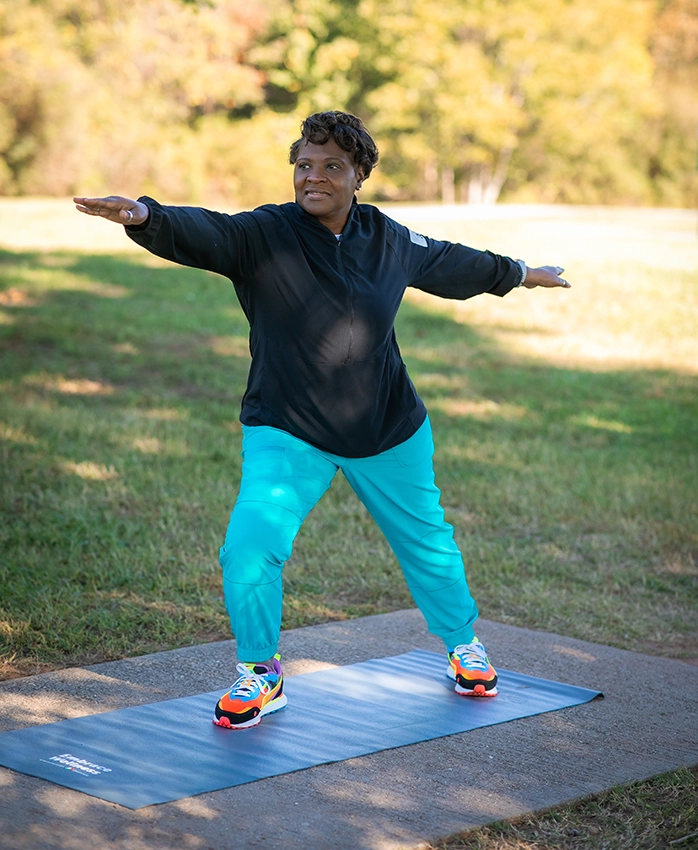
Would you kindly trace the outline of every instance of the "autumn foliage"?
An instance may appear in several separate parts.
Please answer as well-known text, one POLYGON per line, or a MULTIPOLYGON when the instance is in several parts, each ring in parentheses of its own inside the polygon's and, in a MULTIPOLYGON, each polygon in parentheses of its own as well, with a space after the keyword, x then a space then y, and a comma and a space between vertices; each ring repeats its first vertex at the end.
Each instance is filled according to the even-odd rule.
POLYGON ((412 0, 4 0, 0 8, 0 195, 66 195, 112 191, 132 196, 146 191, 168 201, 217 202, 246 206, 289 198, 287 149, 303 116, 318 109, 345 108, 364 117, 379 143, 383 158, 366 191, 379 199, 484 203, 496 201, 694 205, 696 189, 696 132, 698 120, 698 0, 412 0))

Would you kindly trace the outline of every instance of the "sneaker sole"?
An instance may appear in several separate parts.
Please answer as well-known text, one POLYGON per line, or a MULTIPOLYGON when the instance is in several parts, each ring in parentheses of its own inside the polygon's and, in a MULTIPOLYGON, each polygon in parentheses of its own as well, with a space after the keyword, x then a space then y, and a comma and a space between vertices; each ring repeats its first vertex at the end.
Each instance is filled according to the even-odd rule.
POLYGON ((484 697, 495 697, 498 693, 496 686, 488 690, 487 690, 485 685, 481 684, 477 684, 473 689, 466 689, 457 683, 454 690, 456 694, 463 696, 484 697))
POLYGON ((213 723, 221 728, 230 729, 244 729, 253 727, 259 724, 264 716, 282 709, 287 705, 287 697, 283 693, 281 696, 269 703, 262 709, 258 715, 250 720, 240 724, 234 724, 228 718, 224 716, 219 719, 214 716, 213 723))
POLYGON ((497 695, 498 691, 496 685, 487 691, 486 684, 479 683, 471 689, 464 688, 458 683, 451 667, 449 666, 446 671, 446 675, 450 680, 455 682, 455 691, 458 695, 480 697, 493 697, 497 695))

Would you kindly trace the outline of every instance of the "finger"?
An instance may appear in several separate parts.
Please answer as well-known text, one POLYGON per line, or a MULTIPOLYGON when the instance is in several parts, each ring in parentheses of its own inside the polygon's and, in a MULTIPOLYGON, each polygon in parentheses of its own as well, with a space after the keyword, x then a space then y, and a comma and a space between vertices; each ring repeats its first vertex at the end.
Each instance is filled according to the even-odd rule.
POLYGON ((74 197, 73 200, 76 204, 79 204, 88 208, 103 207, 109 203, 109 199, 96 197, 74 197))
POLYGON ((105 199, 99 198, 74 198, 74 202, 76 203, 76 208, 80 211, 92 215, 102 215, 103 211, 107 211, 106 203, 105 199))
POLYGON ((95 216, 101 216, 101 211, 99 208, 95 209, 84 205, 77 204, 76 207, 77 210, 88 215, 95 216))
POLYGON ((106 197, 73 197, 74 202, 91 209, 98 209, 115 211, 125 207, 132 203, 128 199, 115 196, 110 196, 106 197))
POLYGON ((76 197, 74 199, 78 211, 93 217, 98 217, 111 222, 127 225, 133 222, 135 215, 133 211, 135 202, 116 196, 97 198, 76 197))

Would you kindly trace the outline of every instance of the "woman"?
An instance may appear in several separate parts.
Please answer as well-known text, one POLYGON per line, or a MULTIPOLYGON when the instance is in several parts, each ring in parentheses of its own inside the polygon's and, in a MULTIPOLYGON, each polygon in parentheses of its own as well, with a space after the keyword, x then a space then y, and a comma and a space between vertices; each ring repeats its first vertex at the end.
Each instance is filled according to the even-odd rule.
POLYGON ((448 656, 447 674, 455 681, 456 694, 494 697, 498 678, 473 630, 478 611, 468 588, 462 558, 440 504, 440 493, 434 482, 432 435, 427 413, 408 376, 396 342, 393 323, 406 288, 412 286, 442 297, 463 299, 486 292, 502 296, 517 286, 569 287, 558 267, 527 268, 524 262, 417 235, 369 205, 358 205, 355 196, 379 159, 376 145, 359 118, 346 113, 326 112, 307 117, 289 155, 294 168, 295 203, 269 205, 232 216, 197 208, 163 206, 149 198, 74 198, 79 211, 125 225, 129 237, 153 253, 174 262, 215 272, 231 279, 250 326, 251 367, 242 406, 243 463, 240 489, 220 554, 226 605, 237 642, 240 676, 216 706, 214 722, 226 728, 247 728, 286 704, 278 648, 282 606, 282 570, 303 521, 341 469, 386 536, 401 565, 414 599, 432 632, 443 640, 448 656))

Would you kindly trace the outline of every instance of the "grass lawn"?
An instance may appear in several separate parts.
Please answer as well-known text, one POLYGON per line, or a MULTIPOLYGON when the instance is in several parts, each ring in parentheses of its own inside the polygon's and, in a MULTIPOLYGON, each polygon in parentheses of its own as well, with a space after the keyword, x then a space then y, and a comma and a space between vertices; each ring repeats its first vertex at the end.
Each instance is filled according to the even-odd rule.
MULTIPOLYGON (((483 617, 692 662, 698 660, 698 242, 695 215, 679 211, 498 207, 474 217, 471 210, 415 207, 391 212, 415 230, 540 263, 563 264, 571 291, 515 291, 502 300, 486 295, 467 302, 447 302, 410 293, 397 319, 398 340, 415 383, 430 410, 436 441, 437 483, 465 556, 469 580, 483 617)), ((249 361, 246 324, 229 282, 206 273, 171 266, 132 248, 114 225, 78 217, 70 202, 0 202, 0 588, 0 654, 3 677, 230 637, 216 556, 237 490, 240 468, 239 407, 249 361)), ((376 527, 340 477, 306 522, 285 572, 285 628, 405 608, 412 604, 398 566, 376 527)), ((490 843, 455 846, 520 848, 548 845, 490 843)))
POLYGON ((647 781, 613 789, 607 792, 543 812, 489 825, 439 842, 428 850, 592 850, 694 850, 698 845, 698 767, 670 772, 647 781))

